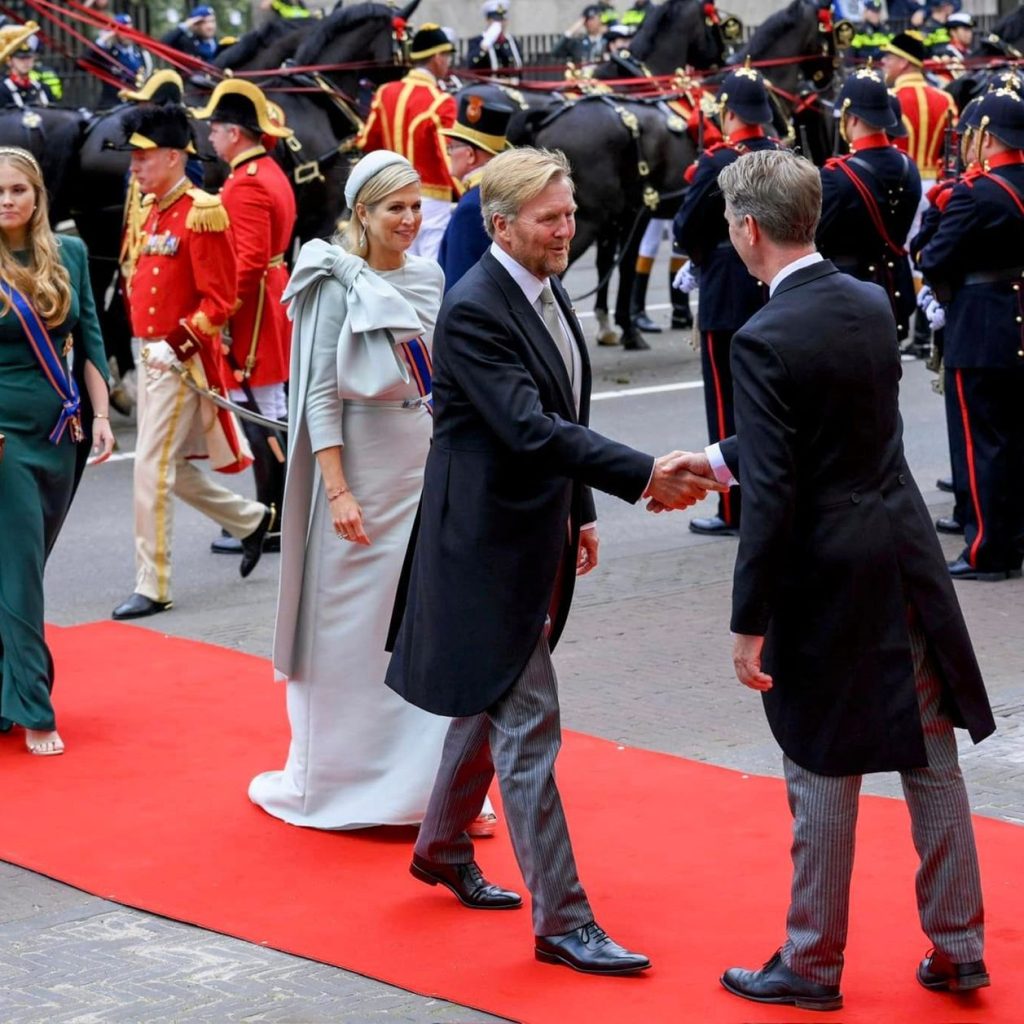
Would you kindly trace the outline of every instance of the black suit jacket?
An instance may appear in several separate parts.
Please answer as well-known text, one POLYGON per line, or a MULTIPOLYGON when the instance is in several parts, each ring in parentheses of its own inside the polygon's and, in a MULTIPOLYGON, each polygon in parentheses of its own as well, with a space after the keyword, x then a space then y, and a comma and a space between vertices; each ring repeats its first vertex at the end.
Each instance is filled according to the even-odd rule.
POLYGON ((737 435, 723 444, 723 454, 737 477, 741 469, 745 508, 735 569, 731 629, 738 634, 765 635, 764 669, 774 677, 774 688, 763 695, 767 717, 781 748, 798 764, 821 775, 841 775, 919 767, 927 764, 909 646, 908 606, 914 608, 942 681, 947 711, 977 742, 995 729, 980 673, 930 518, 904 457, 897 390, 901 373, 895 324, 887 297, 878 286, 843 275, 827 260, 785 278, 770 301, 733 337, 732 352, 737 435))
POLYGON ((480 712, 495 702, 520 675, 540 636, 558 581, 560 591, 549 640, 554 647, 567 616, 575 578, 575 559, 580 525, 594 519, 592 486, 634 503, 646 488, 654 459, 588 429, 590 372, 584 340, 561 284, 552 280, 555 296, 573 330, 583 369, 580 410, 578 418, 566 368, 540 317, 506 270, 488 251, 445 297, 434 336, 434 435, 426 466, 419 516, 398 595, 389 644, 393 651, 386 683, 412 703, 437 714, 462 717, 480 712))

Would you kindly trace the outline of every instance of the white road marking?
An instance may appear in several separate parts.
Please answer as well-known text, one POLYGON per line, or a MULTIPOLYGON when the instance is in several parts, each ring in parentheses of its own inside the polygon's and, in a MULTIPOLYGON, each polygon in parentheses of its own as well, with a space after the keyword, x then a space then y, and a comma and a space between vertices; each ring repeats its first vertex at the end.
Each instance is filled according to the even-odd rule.
POLYGON ((668 384, 647 386, 627 389, 597 392, 591 395, 591 402, 616 398, 629 397, 703 388, 703 381, 692 381, 688 382, 679 382, 668 384))

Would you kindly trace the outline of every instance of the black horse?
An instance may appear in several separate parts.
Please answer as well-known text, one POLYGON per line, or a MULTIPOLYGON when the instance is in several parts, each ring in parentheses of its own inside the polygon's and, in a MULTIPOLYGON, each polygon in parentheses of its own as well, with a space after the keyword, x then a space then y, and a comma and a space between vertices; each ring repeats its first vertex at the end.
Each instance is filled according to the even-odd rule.
POLYGON ((828 0, 792 0, 786 8, 771 15, 755 32, 748 44, 734 56, 732 63, 743 63, 748 57, 754 62, 777 61, 781 63, 763 65, 760 69, 774 88, 773 95, 783 113, 785 122, 791 119, 802 146, 810 151, 804 154, 820 165, 833 153, 835 128, 831 105, 842 83, 842 65, 838 56, 828 0))
POLYGON ((48 107, 21 109, 11 108, 0 111, 0 145, 23 148, 32 153, 40 164, 48 192, 51 222, 55 224, 69 217, 70 203, 69 192, 73 185, 77 156, 85 132, 86 118, 80 111, 48 107))
MULTIPOLYGON (((294 143, 279 142, 273 153, 288 175, 295 191, 298 214, 295 236, 301 241, 332 234, 343 208, 343 188, 350 166, 339 144, 356 133, 359 122, 350 103, 335 99, 311 78, 281 74, 254 79, 285 112, 287 123, 295 132, 294 143)), ((90 269, 97 298, 101 305, 118 266, 124 198, 129 162, 128 154, 111 149, 108 143, 119 144, 123 139, 122 121, 133 105, 127 103, 92 119, 84 134, 67 199, 70 212, 90 251, 90 269)), ((360 75, 393 74, 394 39, 393 18, 410 14, 417 0, 402 12, 373 2, 334 12, 330 17, 276 37, 263 51, 250 44, 256 33, 236 55, 245 59, 247 70, 270 61, 270 67, 278 67, 286 50, 299 65, 373 63, 372 67, 325 72, 328 86, 340 92, 356 92, 360 75)), ((109 351, 117 355, 122 370, 131 366, 124 312, 115 287, 113 301, 103 307, 102 320, 109 351)), ((225 173, 206 142, 207 126, 195 121, 196 138, 207 165, 206 186, 215 188, 225 173)), ((198 93, 189 99, 196 105, 203 99, 198 93)))
POLYGON ((700 70, 712 69, 723 63, 729 44, 723 33, 722 23, 717 13, 710 15, 703 0, 667 0, 662 4, 649 7, 648 12, 629 48, 631 56, 642 62, 653 75, 666 75, 674 73, 676 69, 688 66, 700 70))
POLYGON ((990 43, 997 47, 996 52, 1009 57, 1018 58, 1024 56, 1024 4, 1020 4, 1015 11, 1010 12, 993 25, 990 35, 982 41, 982 45, 990 43))

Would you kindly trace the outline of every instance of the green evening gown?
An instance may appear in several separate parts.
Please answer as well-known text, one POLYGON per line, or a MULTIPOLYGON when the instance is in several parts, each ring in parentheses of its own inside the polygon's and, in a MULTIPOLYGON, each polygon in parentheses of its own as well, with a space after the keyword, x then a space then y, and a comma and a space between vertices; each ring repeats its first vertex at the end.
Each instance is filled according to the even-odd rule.
MULTIPOLYGON (((75 446, 68 428, 57 445, 47 439, 61 415, 61 401, 44 376, 13 310, 0 318, 0 432, 6 436, 6 450, 0 465, 0 666, 3 672, 0 693, 0 729, 9 729, 12 722, 33 730, 48 731, 56 727, 50 695, 53 684, 53 662, 44 638, 43 571, 70 505, 75 483, 75 446)), ((106 361, 89 280, 84 243, 74 237, 60 236, 60 256, 72 279, 72 304, 67 320, 49 332, 59 353, 67 335, 73 331, 75 360, 88 359, 107 377, 106 361)))

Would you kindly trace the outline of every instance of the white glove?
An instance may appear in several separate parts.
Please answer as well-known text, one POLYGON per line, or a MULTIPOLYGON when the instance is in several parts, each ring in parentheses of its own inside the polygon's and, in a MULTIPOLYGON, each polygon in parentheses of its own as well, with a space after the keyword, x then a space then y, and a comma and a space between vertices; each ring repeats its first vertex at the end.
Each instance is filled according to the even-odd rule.
POLYGON ((672 284, 673 288, 680 291, 689 292, 695 290, 698 286, 698 272, 694 269, 690 260, 687 260, 674 277, 672 284))
POLYGON ((481 36, 481 49, 492 50, 494 45, 502 33, 502 23, 498 21, 494 21, 488 27, 481 36))
POLYGON ((181 364, 177 358, 174 350, 166 340, 158 340, 147 343, 143 350, 142 355, 147 368, 159 374, 181 364))
POLYGON ((934 298, 923 311, 932 330, 935 331, 942 329, 946 323, 946 314, 944 306, 934 298))
POLYGON ((925 311, 930 304, 934 301, 935 297, 933 292, 930 286, 924 285, 917 294, 916 303, 920 310, 925 311))

